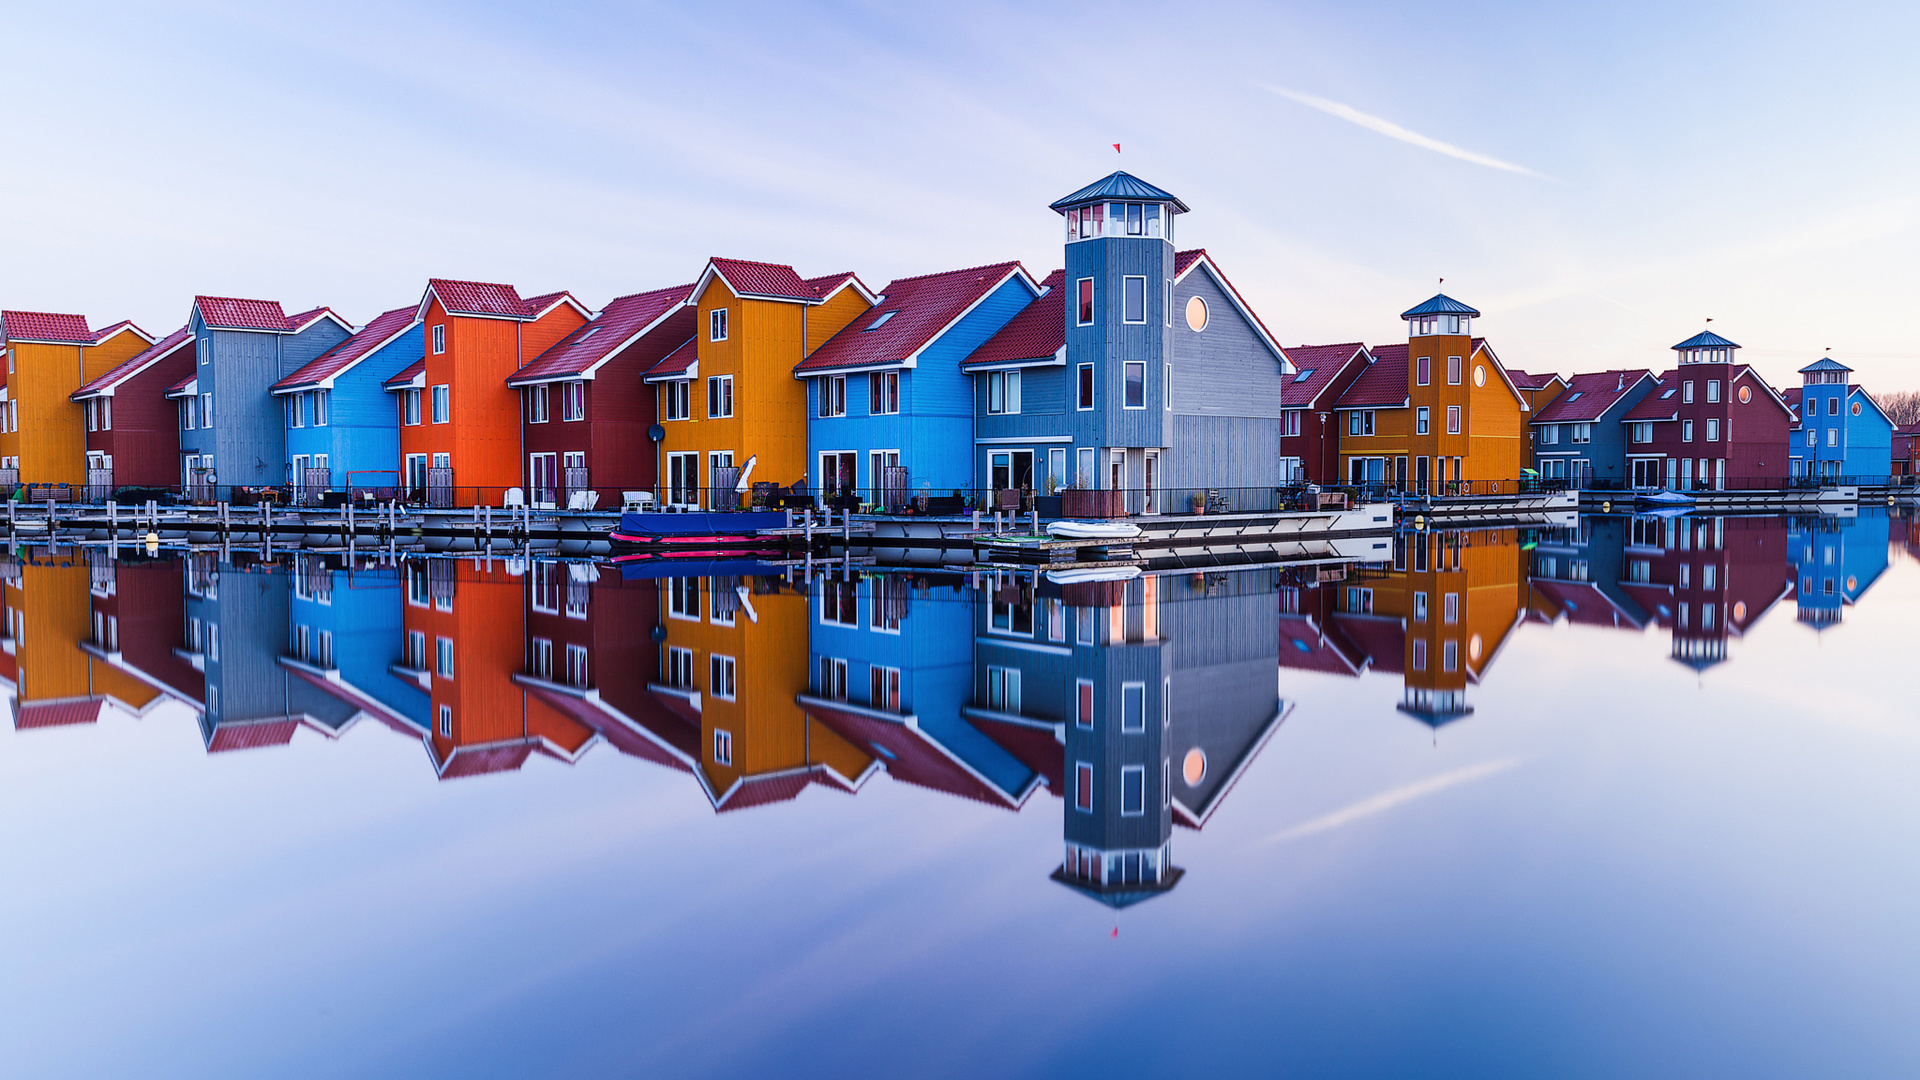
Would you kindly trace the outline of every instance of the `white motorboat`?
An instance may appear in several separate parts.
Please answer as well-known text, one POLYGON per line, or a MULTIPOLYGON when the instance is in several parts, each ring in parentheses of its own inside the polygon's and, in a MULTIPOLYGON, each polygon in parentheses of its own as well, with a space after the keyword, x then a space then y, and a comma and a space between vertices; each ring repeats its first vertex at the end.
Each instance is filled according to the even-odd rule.
POLYGON ((1089 567, 1047 571, 1046 576, 1051 583, 1058 585, 1126 581, 1138 577, 1142 572, 1139 566, 1089 567))
POLYGON ((1141 535, 1140 527, 1128 523, 1104 521, 1059 520, 1048 523, 1047 530, 1050 536, 1063 539, 1130 539, 1141 535))

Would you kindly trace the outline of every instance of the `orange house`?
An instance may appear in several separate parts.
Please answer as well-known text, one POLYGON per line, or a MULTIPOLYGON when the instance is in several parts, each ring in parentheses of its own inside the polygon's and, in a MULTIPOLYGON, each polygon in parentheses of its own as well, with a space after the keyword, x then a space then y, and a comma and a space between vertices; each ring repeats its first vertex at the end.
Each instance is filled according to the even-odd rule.
POLYGON ((418 308, 425 335, 425 358, 388 380, 385 387, 399 397, 401 470, 408 496, 439 508, 501 503, 507 489, 525 486, 520 393, 505 382, 520 368, 587 321, 591 313, 565 290, 524 300, 511 285, 432 279, 418 308))
POLYGON ((6 311, 0 313, 0 333, 6 351, 6 379, 0 395, 5 414, 0 416, 0 468, 13 469, 13 482, 81 485, 86 482, 87 443, 86 422, 94 406, 75 403, 69 398, 77 389, 151 346, 155 340, 130 322, 123 321, 98 332, 89 330, 83 315, 6 311))
POLYGON ((141 714, 162 698, 161 690, 114 665, 109 656, 118 654, 118 641, 108 640, 105 619, 94 620, 94 595, 113 591, 115 567, 104 558, 92 565, 74 548, 56 552, 34 547, 24 558, 7 560, 0 579, 0 618, 4 618, 6 663, 0 664, 0 685, 13 692, 14 725, 21 730, 96 722, 109 700, 131 713, 141 714))
POLYGON ((713 257, 691 291, 697 311, 693 340, 655 364, 644 380, 659 387, 658 414, 665 435, 660 447, 661 504, 680 507, 732 508, 740 504, 736 492, 757 480, 787 485, 804 482, 810 474, 808 454, 807 382, 793 378, 794 367, 874 303, 876 297, 850 272, 803 280, 790 266, 713 257))

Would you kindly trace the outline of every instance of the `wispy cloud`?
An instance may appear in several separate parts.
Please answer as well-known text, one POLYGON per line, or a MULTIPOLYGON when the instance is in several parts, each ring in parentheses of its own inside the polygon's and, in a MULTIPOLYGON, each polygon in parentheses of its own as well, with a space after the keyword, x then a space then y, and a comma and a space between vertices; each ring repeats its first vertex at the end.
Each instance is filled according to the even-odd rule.
POLYGON ((1506 771, 1519 763, 1519 758, 1504 758, 1469 766, 1392 789, 1271 835, 1263 843, 1276 843, 1328 831, 1386 811, 1411 801, 1506 771))
POLYGON ((1553 179, 1534 170, 1487 155, 1468 150, 1418 133, 1383 118, 1361 111, 1343 103, 1306 93, 1262 83, 1256 83, 1262 89, 1399 141, 1474 164, 1545 180, 1553 179))

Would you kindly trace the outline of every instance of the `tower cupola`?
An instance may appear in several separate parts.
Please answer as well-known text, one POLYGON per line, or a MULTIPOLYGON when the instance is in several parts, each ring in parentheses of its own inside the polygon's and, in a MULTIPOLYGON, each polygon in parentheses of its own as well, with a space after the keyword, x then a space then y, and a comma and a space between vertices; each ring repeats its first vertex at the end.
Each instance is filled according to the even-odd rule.
POLYGON ((1803 376, 1803 386, 1836 385, 1844 386, 1849 384, 1849 376, 1853 369, 1829 357, 1825 357, 1800 369, 1803 376))
POLYGON ((1742 347, 1710 331, 1703 331, 1688 339, 1673 346, 1680 365, 1707 363, 1734 363, 1734 351, 1742 347))
POLYGON ((1170 193, 1121 170, 1049 204, 1065 218, 1068 242, 1106 237, 1137 237, 1173 241, 1173 216, 1189 211, 1185 203, 1170 193))
POLYGON ((1477 310, 1442 293, 1400 314, 1407 323, 1409 338, 1436 335, 1471 335, 1471 319, 1481 315, 1477 310))

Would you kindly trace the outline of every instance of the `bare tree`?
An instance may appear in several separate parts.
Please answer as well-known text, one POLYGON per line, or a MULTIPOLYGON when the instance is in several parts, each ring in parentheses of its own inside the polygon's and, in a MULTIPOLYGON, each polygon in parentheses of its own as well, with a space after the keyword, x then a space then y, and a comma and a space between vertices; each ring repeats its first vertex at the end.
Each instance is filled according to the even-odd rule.
POLYGON ((1896 425, 1903 427, 1920 423, 1920 391, 1903 391, 1877 396, 1876 400, 1883 410, 1896 425))

